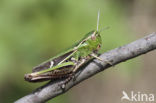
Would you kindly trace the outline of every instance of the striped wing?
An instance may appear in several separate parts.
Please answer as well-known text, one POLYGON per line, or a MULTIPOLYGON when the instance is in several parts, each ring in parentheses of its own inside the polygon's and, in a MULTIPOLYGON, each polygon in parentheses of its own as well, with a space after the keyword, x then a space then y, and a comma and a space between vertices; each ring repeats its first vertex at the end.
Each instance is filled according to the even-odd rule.
POLYGON ((70 56, 73 56, 71 54, 76 50, 71 50, 59 56, 54 57, 51 59, 45 62, 44 62, 41 64, 33 68, 32 72, 38 72, 52 67, 55 66, 62 61, 70 56))

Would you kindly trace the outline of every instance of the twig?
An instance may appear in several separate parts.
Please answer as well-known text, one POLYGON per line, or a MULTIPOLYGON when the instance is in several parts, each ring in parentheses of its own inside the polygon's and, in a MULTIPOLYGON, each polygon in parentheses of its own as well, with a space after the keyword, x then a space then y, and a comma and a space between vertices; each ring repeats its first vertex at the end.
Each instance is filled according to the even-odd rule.
MULTIPOLYGON (((60 82, 61 84, 63 80, 58 80, 53 82, 49 82, 49 83, 37 89, 32 93, 25 96, 16 101, 15 103, 42 103, 47 101, 59 95, 64 93, 74 86, 75 85, 92 76, 99 72, 100 72, 111 66, 111 65, 105 62, 101 62, 97 60, 94 60, 87 65, 88 66, 82 67, 82 69, 78 72, 76 73, 76 77, 75 79, 70 81, 66 86, 65 89, 62 89, 60 85, 60 82)), ((100 56, 103 60, 105 60, 109 61, 114 65, 119 64, 117 63, 123 62, 130 59, 146 53, 155 49, 156 49, 156 33, 153 33, 141 39, 135 41, 131 43, 121 47, 115 49, 105 53, 100 56)))

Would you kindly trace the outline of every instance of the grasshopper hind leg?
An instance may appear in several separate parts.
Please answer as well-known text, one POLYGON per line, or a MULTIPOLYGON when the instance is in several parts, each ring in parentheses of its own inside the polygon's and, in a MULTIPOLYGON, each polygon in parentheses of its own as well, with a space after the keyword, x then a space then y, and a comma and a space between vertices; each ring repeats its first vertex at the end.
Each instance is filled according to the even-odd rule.
POLYGON ((66 78, 60 85, 62 89, 65 89, 67 83, 74 78, 74 74, 72 72, 69 76, 69 77, 66 78))
POLYGON ((72 80, 74 80, 76 71, 78 70, 80 66, 81 66, 85 63, 86 59, 84 58, 79 61, 78 62, 78 63, 74 68, 71 74, 68 75, 70 76, 66 78, 65 81, 64 80, 61 84, 61 88, 64 89, 67 83, 71 81, 70 80, 74 79, 72 80))

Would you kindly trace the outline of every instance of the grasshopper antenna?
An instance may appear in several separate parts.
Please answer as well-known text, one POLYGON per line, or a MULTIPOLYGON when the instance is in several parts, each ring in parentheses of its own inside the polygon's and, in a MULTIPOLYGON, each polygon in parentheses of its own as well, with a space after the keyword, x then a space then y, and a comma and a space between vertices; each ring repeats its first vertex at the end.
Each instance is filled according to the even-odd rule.
POLYGON ((98 13, 97 22, 97 30, 98 32, 99 23, 100 11, 99 9, 98 13))
POLYGON ((105 30, 111 28, 109 26, 105 27, 104 27, 101 29, 99 30, 99 22, 100 14, 100 9, 98 10, 97 23, 97 31, 100 30, 98 31, 101 32, 105 30))
POLYGON ((110 28, 108 25, 107 27, 103 27, 103 28, 98 31, 101 32, 110 28))

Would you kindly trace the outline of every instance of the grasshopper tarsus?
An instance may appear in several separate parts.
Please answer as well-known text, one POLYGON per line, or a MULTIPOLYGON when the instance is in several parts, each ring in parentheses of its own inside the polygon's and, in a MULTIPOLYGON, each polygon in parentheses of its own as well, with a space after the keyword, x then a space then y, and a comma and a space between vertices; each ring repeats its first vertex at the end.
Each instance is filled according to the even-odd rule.
POLYGON ((65 79, 60 85, 62 89, 65 89, 67 83, 69 83, 74 77, 74 73, 71 73, 68 78, 65 79))
POLYGON ((105 59, 104 61, 103 59, 103 61, 112 66, 115 66, 112 64, 113 63, 109 61, 105 59))

